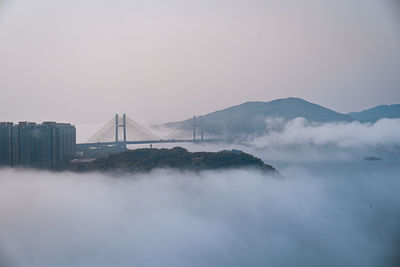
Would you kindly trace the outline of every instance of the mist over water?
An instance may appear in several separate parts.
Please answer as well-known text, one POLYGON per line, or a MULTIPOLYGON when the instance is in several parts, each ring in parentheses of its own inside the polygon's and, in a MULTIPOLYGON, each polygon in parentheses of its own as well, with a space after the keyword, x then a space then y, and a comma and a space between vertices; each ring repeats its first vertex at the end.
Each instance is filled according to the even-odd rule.
POLYGON ((303 118, 297 118, 287 122, 274 118, 267 118, 267 125, 271 125, 269 133, 263 136, 250 137, 244 143, 245 147, 249 147, 253 148, 266 160, 271 160, 275 162, 287 162, 296 164, 300 162, 350 162, 362 160, 367 156, 374 155, 385 159, 386 161, 396 159, 399 163, 400 155, 400 119, 381 119, 374 123, 361 123, 357 121, 351 122, 321 123, 311 123, 303 118))
POLYGON ((147 175, 117 179, 96 174, 83 175, 22 172, 7 170, 2 171, 0 181, 1 246, 2 261, 9 263, 3 266, 267 266, 395 266, 399 248, 399 231, 398 224, 400 217, 398 190, 400 182, 394 173, 384 171, 372 174, 352 172, 345 177, 332 175, 315 176, 302 169, 283 169, 286 179, 279 180, 256 173, 246 171, 206 172, 198 174, 159 170, 147 175))
POLYGON ((225 148, 238 148, 253 153, 279 169, 285 178, 279 179, 250 170, 206 171, 197 173, 168 170, 156 170, 148 174, 132 175, 117 178, 97 173, 84 174, 58 173, 4 169, 0 171, 0 266, 252 266, 397 266, 400 262, 400 197, 398 193, 400 166, 399 140, 395 133, 399 124, 399 120, 386 120, 371 124, 328 124, 312 125, 300 119, 283 124, 263 137, 248 138, 245 143, 226 146, 221 145, 187 146, 190 150, 219 150, 225 148), (364 161, 366 154, 382 156, 382 161, 364 161))
POLYGON ((317 123, 311 123, 303 118, 298 118, 286 122, 278 118, 267 118, 266 122, 270 129, 269 133, 264 136, 256 138, 250 144, 254 146, 266 148, 272 146, 279 147, 287 145, 305 145, 309 144, 319 146, 325 145, 336 146, 340 148, 355 148, 385 146, 400 145, 400 137, 398 133, 400 130, 400 119, 381 119, 374 123, 361 123, 357 121, 351 122, 317 123))

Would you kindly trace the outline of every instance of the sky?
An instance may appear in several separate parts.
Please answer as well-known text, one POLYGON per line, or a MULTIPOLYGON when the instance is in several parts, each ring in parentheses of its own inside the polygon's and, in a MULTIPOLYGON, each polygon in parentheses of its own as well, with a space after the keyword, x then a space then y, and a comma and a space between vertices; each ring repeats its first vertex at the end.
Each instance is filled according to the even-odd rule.
POLYGON ((354 0, 302 0, 298 1, 224 0, 205 1, 183 0, 160 1, 116 0, 74 0, 66 1, 44 0, 0 0, 0 121, 43 121, 50 120, 70 122, 76 124, 107 122, 116 113, 126 113, 136 121, 147 124, 179 120, 249 101, 269 101, 277 98, 300 97, 340 112, 358 111, 381 104, 400 103, 400 11, 398 1, 354 0))

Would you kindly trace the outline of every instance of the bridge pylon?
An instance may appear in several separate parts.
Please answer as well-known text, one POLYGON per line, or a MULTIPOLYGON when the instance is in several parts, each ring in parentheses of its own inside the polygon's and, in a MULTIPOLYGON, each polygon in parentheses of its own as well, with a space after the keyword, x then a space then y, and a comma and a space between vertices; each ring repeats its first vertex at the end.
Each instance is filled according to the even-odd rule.
POLYGON ((196 116, 193 116, 193 140, 194 144, 196 142, 197 132, 197 128, 201 127, 200 128, 200 139, 202 143, 204 140, 204 129, 203 116, 200 116, 200 124, 198 124, 196 116))
POLYGON ((122 128, 123 130, 123 144, 126 148, 127 137, 126 139, 126 114, 123 114, 122 119, 122 124, 120 124, 119 120, 119 116, 117 113, 115 116, 115 142, 117 146, 120 142, 119 137, 119 128, 122 128))

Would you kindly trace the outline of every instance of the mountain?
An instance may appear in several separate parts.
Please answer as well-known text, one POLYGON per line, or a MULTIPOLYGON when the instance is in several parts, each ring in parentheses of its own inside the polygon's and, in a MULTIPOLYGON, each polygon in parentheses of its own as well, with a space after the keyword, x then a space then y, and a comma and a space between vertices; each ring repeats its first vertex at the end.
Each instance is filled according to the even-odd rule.
MULTIPOLYGON (((285 99, 279 99, 268 102, 248 102, 210 113, 203 116, 204 132, 209 135, 224 136, 234 137, 247 134, 261 134, 267 131, 267 118, 281 118, 285 120, 290 120, 301 116, 311 122, 323 122, 346 121, 350 121, 355 120, 348 116, 309 102, 299 98, 287 98, 285 99)), ((183 121, 166 123, 164 127, 172 128, 183 131, 192 131, 193 127, 193 119, 188 119, 183 121)))
POLYGON ((373 108, 369 109, 359 112, 353 112, 346 114, 360 121, 361 122, 375 122, 380 119, 383 118, 400 118, 400 104, 396 104, 392 105, 380 105, 373 108))

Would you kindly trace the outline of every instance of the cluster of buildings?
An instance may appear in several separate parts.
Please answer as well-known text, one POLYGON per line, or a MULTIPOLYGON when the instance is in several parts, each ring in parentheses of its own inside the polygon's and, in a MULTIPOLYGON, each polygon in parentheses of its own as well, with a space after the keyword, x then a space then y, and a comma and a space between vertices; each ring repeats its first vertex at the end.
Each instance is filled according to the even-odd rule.
POLYGON ((66 123, 46 122, 39 124, 31 122, 19 122, 19 124, 15 124, 11 122, 0 122, 0 165, 11 166, 19 166, 40 167, 45 168, 52 167, 69 160, 75 155, 76 137, 76 131, 75 126, 66 123))

